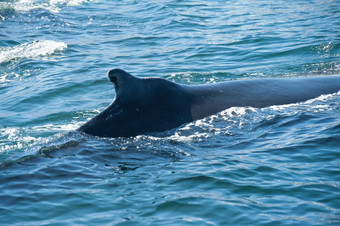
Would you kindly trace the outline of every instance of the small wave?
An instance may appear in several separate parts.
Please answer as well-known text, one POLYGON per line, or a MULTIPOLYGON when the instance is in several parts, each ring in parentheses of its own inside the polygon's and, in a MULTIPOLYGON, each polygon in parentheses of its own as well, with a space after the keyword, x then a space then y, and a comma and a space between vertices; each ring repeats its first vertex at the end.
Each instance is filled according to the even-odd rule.
POLYGON ((0 154, 6 152, 10 152, 10 151, 23 149, 33 147, 45 142, 44 138, 41 135, 43 134, 51 136, 55 134, 59 134, 68 132, 76 129, 80 126, 76 123, 69 124, 48 124, 30 127, 18 128, 20 127, 8 127, 0 128, 0 154))
POLYGON ((217 71, 215 72, 195 72, 177 73, 173 73, 165 77, 166 79, 179 83, 185 84, 196 85, 214 83, 227 81, 232 80, 241 79, 245 77, 255 77, 255 74, 247 74, 239 75, 223 72, 217 71))
POLYGON ((172 134, 167 139, 180 142, 200 142, 218 137, 229 138, 231 142, 234 142, 234 136, 242 136, 242 134, 257 134, 256 129, 259 128, 266 127, 269 121, 275 124, 281 124, 280 120, 288 118, 293 119, 297 117, 303 120, 306 114, 322 117, 324 112, 329 112, 328 115, 336 115, 339 108, 340 101, 339 103, 340 92, 333 94, 322 95, 316 98, 304 102, 291 104, 270 106, 265 108, 241 107, 232 107, 216 114, 184 125, 181 127, 174 129, 172 134), (278 117, 278 121, 274 120, 278 117))
POLYGON ((46 1, 28 0, 17 0, 19 1, 5 2, 0 2, 0 10, 4 10, 9 9, 13 10, 17 12, 26 12, 37 9, 44 9, 49 11, 53 13, 57 13, 60 11, 62 7, 73 6, 77 6, 88 0, 50 0, 46 1))
POLYGON ((69 6, 76 6, 80 5, 84 2, 89 1, 87 0, 50 0, 50 2, 49 0, 50 4, 54 5, 61 4, 69 6))
POLYGON ((67 44, 63 43, 64 42, 59 42, 48 40, 44 40, 42 41, 37 41, 30 43, 26 43, 22 44, 12 47, 0 47, 0 63, 4 63, 12 60, 25 58, 30 59, 32 59, 45 56, 49 56, 57 52, 63 51, 67 48, 67 44))
POLYGON ((41 142, 42 138, 37 138, 30 135, 23 129, 16 127, 12 127, 10 128, 0 128, 0 165, 12 156, 18 153, 22 153, 23 155, 27 154, 25 150, 26 148, 31 147, 36 144, 40 142, 41 142))

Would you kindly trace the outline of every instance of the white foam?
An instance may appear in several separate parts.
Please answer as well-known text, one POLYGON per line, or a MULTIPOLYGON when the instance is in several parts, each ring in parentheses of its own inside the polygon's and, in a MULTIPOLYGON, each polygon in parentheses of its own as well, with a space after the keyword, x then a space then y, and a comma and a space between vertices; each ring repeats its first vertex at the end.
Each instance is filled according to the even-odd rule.
POLYGON ((11 128, 4 128, 0 129, 0 136, 3 141, 5 141, 5 144, 0 146, 0 153, 7 151, 10 151, 14 149, 20 149, 26 147, 31 144, 32 144, 37 141, 37 138, 27 135, 23 129, 17 127, 13 127, 11 128))
POLYGON ((44 1, 26 0, 17 0, 19 1, 8 2, 4 2, 0 3, 0 8, 3 9, 11 9, 16 11, 17 12, 27 12, 31 10, 38 9, 45 9, 54 13, 56 13, 60 11, 60 8, 54 5, 50 5, 48 1, 44 1))
POLYGON ((54 132, 64 132, 74 130, 78 128, 80 126, 77 124, 73 124, 61 125, 49 124, 45 124, 47 125, 37 126, 32 127, 33 132, 34 131, 43 132, 53 131, 54 132))
POLYGON ((80 126, 77 124, 58 125, 52 124, 45 124, 47 125, 36 126, 23 128, 17 127, 0 128, 0 154, 4 152, 9 152, 13 150, 20 149, 29 148, 36 146, 37 148, 41 144, 48 142, 51 138, 35 137, 29 134, 35 134, 39 133, 50 132, 57 133, 70 131, 74 130, 80 126))
POLYGON ((80 5, 84 2, 88 1, 90 0, 16 0, 18 1, 6 2, 0 2, 0 9, 12 9, 18 12, 27 12, 31 10, 40 9, 44 9, 49 11, 53 13, 58 13, 61 9, 62 7, 69 6, 76 6, 80 5))
POLYGON ((30 43, 26 43, 22 44, 12 47, 0 47, 0 63, 2 63, 10 61, 16 59, 20 59, 24 58, 33 59, 45 56, 49 56, 57 52, 63 51, 67 48, 67 44, 63 43, 64 42, 59 42, 48 40, 45 40, 41 41, 37 41, 30 43))
POLYGON ((51 5, 66 4, 68 6, 76 6, 80 5, 84 2, 88 0, 51 0, 49 1, 51 5))

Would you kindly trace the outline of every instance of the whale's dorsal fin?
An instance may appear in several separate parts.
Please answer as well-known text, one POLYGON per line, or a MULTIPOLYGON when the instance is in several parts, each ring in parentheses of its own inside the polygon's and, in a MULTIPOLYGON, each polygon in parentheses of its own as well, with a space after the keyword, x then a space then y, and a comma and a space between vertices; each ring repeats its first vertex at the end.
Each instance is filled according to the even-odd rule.
POLYGON ((116 93, 119 93, 122 89, 126 88, 123 86, 128 86, 132 81, 132 80, 136 78, 127 72, 123 71, 125 70, 117 69, 113 69, 108 72, 108 76, 111 82, 114 83, 116 93))
POLYGON ((110 80, 114 85, 116 94, 116 101, 118 98, 120 103, 127 103, 136 98, 136 94, 135 96, 136 91, 141 89, 141 84, 142 79, 136 77, 123 70, 119 69, 113 69, 108 72, 108 76, 110 80))

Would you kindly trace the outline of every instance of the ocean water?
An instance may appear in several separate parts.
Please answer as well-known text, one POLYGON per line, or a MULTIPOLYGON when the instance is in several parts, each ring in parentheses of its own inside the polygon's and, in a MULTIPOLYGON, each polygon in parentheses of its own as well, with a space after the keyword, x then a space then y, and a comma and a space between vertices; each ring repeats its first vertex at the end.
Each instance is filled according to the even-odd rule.
POLYGON ((247 107, 231 108, 217 114, 162 133, 126 138, 96 138, 73 131, 101 111, 115 98, 114 88, 105 75, 112 68, 120 68, 140 77, 155 76, 186 84, 201 84, 249 78, 340 75, 340 4, 338 0, 258 1, 214 1, 91 0, 0 0, 0 225, 234 225, 340 225, 340 93, 325 95, 302 103, 258 109, 247 107))

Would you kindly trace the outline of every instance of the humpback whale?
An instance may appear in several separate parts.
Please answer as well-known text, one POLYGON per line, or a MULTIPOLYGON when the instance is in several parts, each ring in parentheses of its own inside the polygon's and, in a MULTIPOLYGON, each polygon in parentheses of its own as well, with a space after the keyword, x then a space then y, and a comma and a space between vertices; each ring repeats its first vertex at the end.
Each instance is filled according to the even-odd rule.
POLYGON ((114 100, 106 109, 77 129, 77 130, 93 136, 106 137, 127 137, 156 132, 162 132, 179 126, 183 124, 209 116, 231 107, 236 107, 247 106, 259 108, 275 105, 295 103, 314 98, 324 94, 337 93, 340 89, 340 76, 322 76, 287 78, 278 78, 248 79, 222 82, 218 83, 201 85, 186 85, 180 84, 160 78, 138 78, 120 69, 113 69, 108 72, 109 80, 114 84, 116 96, 114 100))

